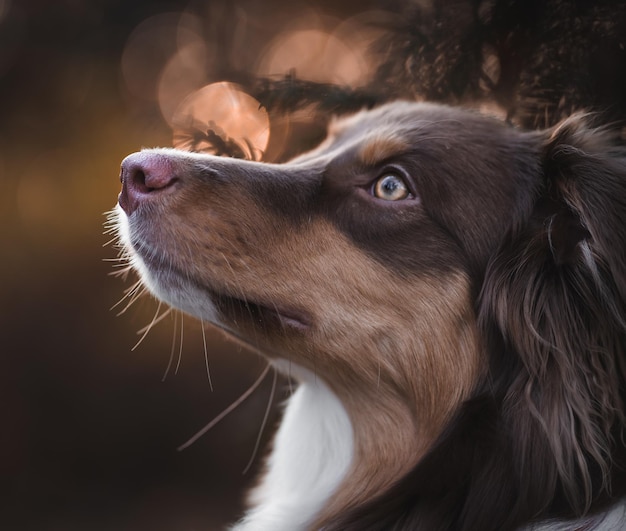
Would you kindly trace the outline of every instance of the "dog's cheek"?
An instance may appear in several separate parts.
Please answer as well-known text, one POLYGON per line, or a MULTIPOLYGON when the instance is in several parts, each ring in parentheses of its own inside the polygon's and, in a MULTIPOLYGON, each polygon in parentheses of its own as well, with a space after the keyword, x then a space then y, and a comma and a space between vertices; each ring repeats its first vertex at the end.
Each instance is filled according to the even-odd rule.
POLYGON ((401 282, 376 282, 381 279, 394 279, 393 274, 378 264, 367 260, 361 263, 361 270, 350 279, 344 278, 332 283, 333 289, 325 292, 316 315, 319 319, 316 328, 307 335, 294 334, 269 338, 282 350, 291 353, 292 359, 302 364, 339 388, 347 389, 356 396, 359 390, 377 391, 414 404, 424 430, 435 434, 443 421, 471 392, 484 368, 476 322, 470 295, 469 281, 464 273, 456 272, 438 278, 417 275, 401 282), (359 287, 350 286, 356 279, 359 287))

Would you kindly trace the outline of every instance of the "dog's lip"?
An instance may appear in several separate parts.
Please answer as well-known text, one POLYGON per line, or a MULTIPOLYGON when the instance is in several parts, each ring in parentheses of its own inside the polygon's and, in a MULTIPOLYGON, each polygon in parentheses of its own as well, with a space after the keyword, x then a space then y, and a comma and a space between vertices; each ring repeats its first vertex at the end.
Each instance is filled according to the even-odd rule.
POLYGON ((274 325, 278 326, 284 330, 295 330, 303 333, 312 327, 312 318, 304 311, 295 308, 273 303, 263 302, 258 302, 252 299, 245 299, 224 295, 217 295, 219 302, 219 306, 223 313, 228 313, 238 309, 237 313, 247 319, 255 321, 263 326, 274 325))
POLYGON ((263 306, 263 308, 270 313, 275 313, 282 325, 286 328, 292 328, 301 331, 305 331, 311 327, 311 321, 310 317, 301 311, 290 308, 276 307, 272 308, 263 306))

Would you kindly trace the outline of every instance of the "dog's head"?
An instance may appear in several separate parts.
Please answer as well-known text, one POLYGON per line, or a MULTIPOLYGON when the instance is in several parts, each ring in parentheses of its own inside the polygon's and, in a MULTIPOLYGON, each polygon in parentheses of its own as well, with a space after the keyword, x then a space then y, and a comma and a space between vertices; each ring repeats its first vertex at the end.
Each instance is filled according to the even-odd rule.
MULTIPOLYGON (((437 458, 437 448, 450 443, 465 408, 487 401, 485 416, 493 420, 493 446, 501 451, 512 483, 509 505, 502 503, 500 523, 549 507, 557 497, 581 512, 611 480, 611 461, 622 446, 626 280, 626 152, 608 131, 589 129, 583 116, 574 117, 550 131, 525 133, 479 114, 428 104, 394 103, 332 124, 327 140, 315 150, 285 164, 264 164, 156 148, 132 155, 123 162, 119 215, 121 236, 146 285, 158 297, 191 314, 224 327, 280 364, 287 360, 311 371, 327 382, 346 407, 353 424, 357 454, 370 463, 361 478, 380 472, 388 484, 416 465, 412 478, 437 458), (524 508, 515 506, 515 498, 524 498, 524 508)), ((479 467, 472 445, 480 444, 467 428, 468 467, 479 467)), ((454 488, 466 499, 471 486, 462 482, 454 488)), ((381 485, 370 479, 371 488, 366 499, 381 485)))

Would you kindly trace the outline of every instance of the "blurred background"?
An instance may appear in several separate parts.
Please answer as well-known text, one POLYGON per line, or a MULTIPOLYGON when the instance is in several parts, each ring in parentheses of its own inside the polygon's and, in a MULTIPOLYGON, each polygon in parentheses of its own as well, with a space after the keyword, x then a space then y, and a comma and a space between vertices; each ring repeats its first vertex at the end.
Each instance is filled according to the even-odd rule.
POLYGON ((295 68, 301 78, 359 86, 370 67, 364 52, 373 35, 366 25, 376 16, 364 1, 236 0, 0 0, 0 302, 2 311, 0 329, 0 478, 0 528, 8 530, 217 530, 241 514, 243 490, 250 484, 261 461, 258 455, 245 475, 268 405, 272 406, 262 442, 268 441, 277 417, 277 404, 287 396, 282 380, 271 401, 271 374, 242 405, 187 450, 176 449, 242 395, 262 373, 266 364, 253 354, 232 345, 218 333, 206 330, 213 391, 207 380, 200 326, 188 317, 184 323, 184 339, 180 347, 180 323, 168 317, 155 326, 135 350, 139 330, 151 322, 157 305, 146 295, 117 317, 125 302, 111 310, 134 280, 111 277, 117 252, 103 233, 104 213, 115 205, 119 188, 119 165, 124 156, 143 147, 189 145, 189 136, 176 129, 192 121, 217 124, 226 137, 237 140, 257 158, 263 152, 275 161, 287 156, 286 138, 307 118, 303 112, 289 123, 277 117, 276 134, 269 135, 268 115, 255 101, 222 80, 237 80, 238 73, 286 75, 295 68), (179 369, 166 371, 172 355, 179 369))

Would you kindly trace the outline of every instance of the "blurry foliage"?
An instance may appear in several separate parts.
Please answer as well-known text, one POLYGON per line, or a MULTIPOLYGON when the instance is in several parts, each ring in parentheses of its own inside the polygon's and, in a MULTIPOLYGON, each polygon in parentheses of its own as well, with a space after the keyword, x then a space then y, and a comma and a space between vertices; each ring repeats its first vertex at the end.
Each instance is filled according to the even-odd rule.
POLYGON ((210 154, 217 156, 224 156, 241 159, 256 160, 260 160, 260 154, 251 141, 245 138, 239 141, 230 137, 212 120, 207 124, 195 120, 189 116, 188 123, 185 127, 181 127, 174 137, 174 144, 181 149, 193 152, 200 152, 210 154))
POLYGON ((317 112, 328 115, 343 114, 366 108, 371 108, 387 99, 385 95, 380 91, 363 88, 353 88, 326 83, 321 83, 298 79, 295 71, 279 79, 260 78, 250 89, 251 94, 256 98, 271 112, 289 113, 297 110, 314 106, 317 112))
POLYGON ((430 100, 456 104, 483 102, 494 102, 506 110, 507 118, 527 127, 544 127, 552 125, 575 110, 588 109, 607 112, 610 120, 623 120, 626 116, 626 1, 598 0, 593 3, 570 0, 441 0, 433 2, 407 2, 390 11, 391 20, 371 54, 379 62, 375 76, 365 87, 354 89, 298 80, 293 73, 280 80, 261 79, 252 93, 268 108, 288 112, 313 104, 322 112, 347 112, 397 98, 430 100))
MULTIPOLYGON (((323 124, 331 115, 348 113, 398 98, 425 100, 468 105, 495 104, 509 121, 530 128, 551 126, 576 110, 590 110, 605 113, 605 120, 622 123, 626 117, 626 2, 611 0, 584 2, 577 0, 425 0, 413 2, 392 2, 382 6, 386 13, 379 24, 382 34, 368 52, 368 58, 376 65, 373 76, 360 87, 313 81, 298 77, 297 69, 290 70, 281 77, 256 77, 252 71, 232 70, 226 75, 238 82, 271 113, 288 115, 306 109, 323 124)), ((214 129, 215 152, 232 156, 241 156, 239 146, 220 137, 214 129)), ((190 130, 190 138, 199 133, 190 130)))

